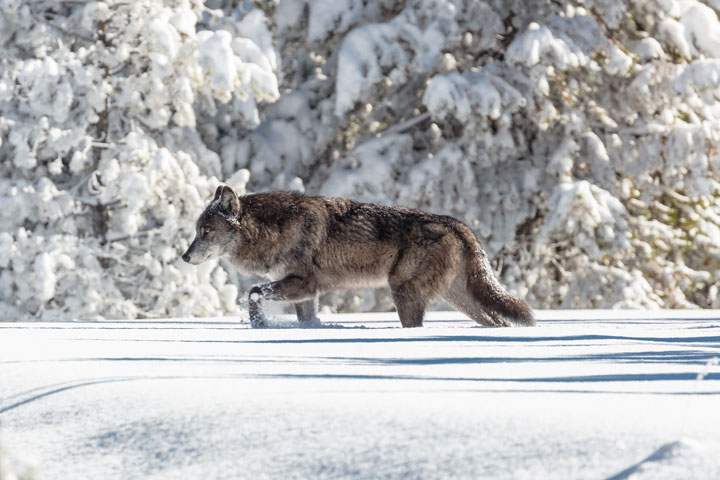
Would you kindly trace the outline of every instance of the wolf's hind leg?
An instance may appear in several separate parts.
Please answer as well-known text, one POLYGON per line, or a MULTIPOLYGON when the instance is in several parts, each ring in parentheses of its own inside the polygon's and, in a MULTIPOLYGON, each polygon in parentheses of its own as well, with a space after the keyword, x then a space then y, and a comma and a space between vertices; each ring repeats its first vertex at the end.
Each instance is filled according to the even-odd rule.
POLYGON ((408 248, 403 252, 391 271, 388 280, 394 302, 403 327, 422 327, 425 311, 428 305, 439 297, 448 287, 452 278, 453 266, 456 262, 460 247, 457 241, 450 235, 446 235, 430 245, 421 244, 416 248, 408 248))
POLYGON ((402 326, 405 328, 422 327, 425 311, 427 304, 419 295, 410 295, 401 287, 391 288, 392 295, 402 326))
POLYGON ((299 323, 306 326, 316 323, 320 323, 317 317, 318 301, 317 296, 312 299, 295 303, 294 307, 299 323))

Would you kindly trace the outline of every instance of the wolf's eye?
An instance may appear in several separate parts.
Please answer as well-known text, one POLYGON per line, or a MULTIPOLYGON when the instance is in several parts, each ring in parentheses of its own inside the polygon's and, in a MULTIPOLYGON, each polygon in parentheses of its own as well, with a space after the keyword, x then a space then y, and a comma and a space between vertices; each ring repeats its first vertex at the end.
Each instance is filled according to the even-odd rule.
POLYGON ((208 233, 211 231, 210 227, 206 226, 207 227, 203 227, 202 231, 204 235, 210 234, 208 233))

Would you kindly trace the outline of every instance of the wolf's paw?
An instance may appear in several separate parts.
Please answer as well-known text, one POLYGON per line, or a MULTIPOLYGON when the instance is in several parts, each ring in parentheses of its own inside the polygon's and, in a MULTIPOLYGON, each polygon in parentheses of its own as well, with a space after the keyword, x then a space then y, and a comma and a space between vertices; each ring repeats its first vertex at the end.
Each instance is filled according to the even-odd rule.
POLYGON ((307 319, 299 320, 298 323, 301 328, 316 328, 322 326, 320 319, 316 317, 312 317, 311 319, 307 319))

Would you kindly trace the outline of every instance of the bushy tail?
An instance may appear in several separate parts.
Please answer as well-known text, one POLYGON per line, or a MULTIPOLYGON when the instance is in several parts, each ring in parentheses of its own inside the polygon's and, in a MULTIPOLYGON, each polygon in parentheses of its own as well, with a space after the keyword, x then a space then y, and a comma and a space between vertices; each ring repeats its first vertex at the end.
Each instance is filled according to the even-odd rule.
POLYGON ((467 287, 470 292, 482 305, 486 309, 502 317, 516 325, 529 326, 535 325, 535 319, 531 309, 525 301, 510 294, 503 288, 495 277, 485 254, 481 249, 475 253, 474 259, 468 267, 468 280, 467 287))

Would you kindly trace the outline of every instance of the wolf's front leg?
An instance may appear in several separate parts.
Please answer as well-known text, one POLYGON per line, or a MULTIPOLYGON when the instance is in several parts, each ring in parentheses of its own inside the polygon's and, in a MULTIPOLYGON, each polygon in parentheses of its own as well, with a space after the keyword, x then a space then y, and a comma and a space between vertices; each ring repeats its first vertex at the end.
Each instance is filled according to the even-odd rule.
POLYGON ((317 317, 318 303, 318 299, 316 295, 314 298, 300 302, 295 303, 294 307, 299 323, 303 326, 319 325, 320 321, 317 317))
MULTIPOLYGON (((262 310, 261 303, 263 299, 274 301, 286 301, 305 304, 307 301, 316 299, 317 293, 317 284, 314 278, 294 275, 290 275, 278 281, 268 283, 253 287, 249 293, 249 309, 251 325, 255 328, 261 328, 267 326, 267 322, 262 310)), ((303 321, 299 313, 298 318, 303 321)))
POLYGON ((261 304, 262 296, 262 290, 263 286, 255 286, 249 291, 248 305, 250 320, 252 328, 263 328, 267 326, 267 320, 262 310, 261 304))

